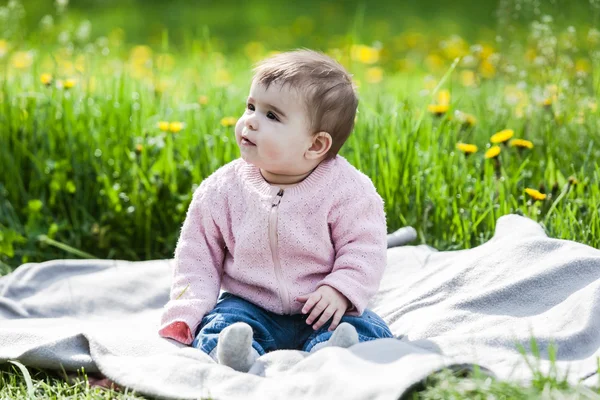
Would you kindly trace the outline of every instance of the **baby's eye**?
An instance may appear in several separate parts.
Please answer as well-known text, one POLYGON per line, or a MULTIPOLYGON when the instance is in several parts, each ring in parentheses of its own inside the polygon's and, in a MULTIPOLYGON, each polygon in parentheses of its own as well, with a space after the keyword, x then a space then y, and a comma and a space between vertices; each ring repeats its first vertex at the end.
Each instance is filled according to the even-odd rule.
POLYGON ((249 103, 247 105, 247 109, 253 111, 255 110, 254 105, 249 103))
POLYGON ((273 113, 271 112, 269 112, 265 115, 267 115, 267 118, 278 121, 278 120, 277 116, 273 113))

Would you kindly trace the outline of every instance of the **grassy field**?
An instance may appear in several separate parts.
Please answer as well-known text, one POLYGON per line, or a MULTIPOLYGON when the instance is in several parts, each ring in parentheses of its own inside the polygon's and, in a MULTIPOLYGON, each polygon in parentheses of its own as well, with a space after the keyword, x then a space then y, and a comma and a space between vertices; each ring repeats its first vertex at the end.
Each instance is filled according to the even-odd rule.
MULTIPOLYGON (((143 13, 135 0, 102 6, 89 0, 74 4, 33 1, 0 3, 0 171, 0 274, 8 273, 23 262, 73 257, 142 260, 172 257, 175 242, 194 188, 216 168, 240 156, 233 135, 234 120, 243 112, 252 63, 275 51, 304 46, 326 51, 353 72, 361 96, 355 131, 340 153, 371 178, 385 201, 389 231, 408 224, 417 228, 420 242, 445 250, 474 247, 490 239, 498 216, 518 212, 542 223, 550 235, 600 247, 600 142, 598 110, 600 31, 593 28, 598 20, 600 2, 502 0, 475 7, 474 2, 422 2, 399 9, 395 1, 371 7, 359 2, 308 2, 303 9, 284 8, 264 1, 236 8, 224 1, 219 6, 179 1, 166 8, 159 2, 145 2, 143 13)), ((477 397, 531 398, 555 389, 572 398, 587 398, 585 392, 547 376, 528 389, 483 379, 462 380, 441 374, 421 398, 477 397)), ((112 398, 114 393, 89 389, 85 382, 71 385, 37 374, 33 382, 42 397, 59 398, 83 395, 92 398, 112 398)), ((10 369, 0 374, 0 397, 27 396, 26 380, 10 369)))

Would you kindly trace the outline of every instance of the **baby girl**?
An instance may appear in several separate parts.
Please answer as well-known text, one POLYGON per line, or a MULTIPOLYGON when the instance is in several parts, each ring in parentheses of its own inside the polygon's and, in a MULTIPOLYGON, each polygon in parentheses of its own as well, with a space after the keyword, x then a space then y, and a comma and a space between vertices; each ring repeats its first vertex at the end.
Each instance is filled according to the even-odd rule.
POLYGON ((386 265, 387 227, 383 201, 369 178, 337 153, 353 130, 358 100, 350 75, 340 64, 324 54, 308 49, 277 54, 259 63, 255 69, 244 113, 236 124, 235 135, 241 157, 221 167, 203 181, 194 193, 177 243, 170 300, 165 306, 159 332, 161 336, 201 349, 217 362, 247 372, 261 354, 279 349, 294 349, 313 352, 326 346, 348 347, 359 342, 393 337, 386 323, 366 306, 378 289, 386 265))

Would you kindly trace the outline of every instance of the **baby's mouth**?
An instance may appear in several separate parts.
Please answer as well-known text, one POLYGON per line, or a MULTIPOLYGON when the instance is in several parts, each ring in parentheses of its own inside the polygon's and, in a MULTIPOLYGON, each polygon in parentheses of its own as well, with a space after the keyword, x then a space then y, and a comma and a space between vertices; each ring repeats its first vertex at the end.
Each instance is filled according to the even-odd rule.
POLYGON ((257 146, 252 142, 247 139, 248 138, 243 137, 242 136, 241 144, 244 145, 253 146, 257 146))

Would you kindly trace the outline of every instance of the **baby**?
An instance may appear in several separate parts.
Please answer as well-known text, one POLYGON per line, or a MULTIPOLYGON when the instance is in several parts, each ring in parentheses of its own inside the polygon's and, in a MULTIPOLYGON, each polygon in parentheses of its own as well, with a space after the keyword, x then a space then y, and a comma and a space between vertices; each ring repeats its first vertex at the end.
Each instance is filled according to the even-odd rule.
POLYGON ((370 179, 337 153, 353 130, 358 99, 350 76, 340 64, 324 54, 307 49, 276 54, 256 66, 245 110, 235 127, 235 137, 242 157, 221 167, 202 182, 194 194, 177 244, 170 300, 164 307, 159 335, 202 349, 219 363, 247 372, 259 356, 276 349, 295 349, 313 352, 326 346, 348 347, 359 342, 392 337, 390 330, 382 319, 365 307, 377 291, 386 265, 387 229, 383 201, 370 179))

